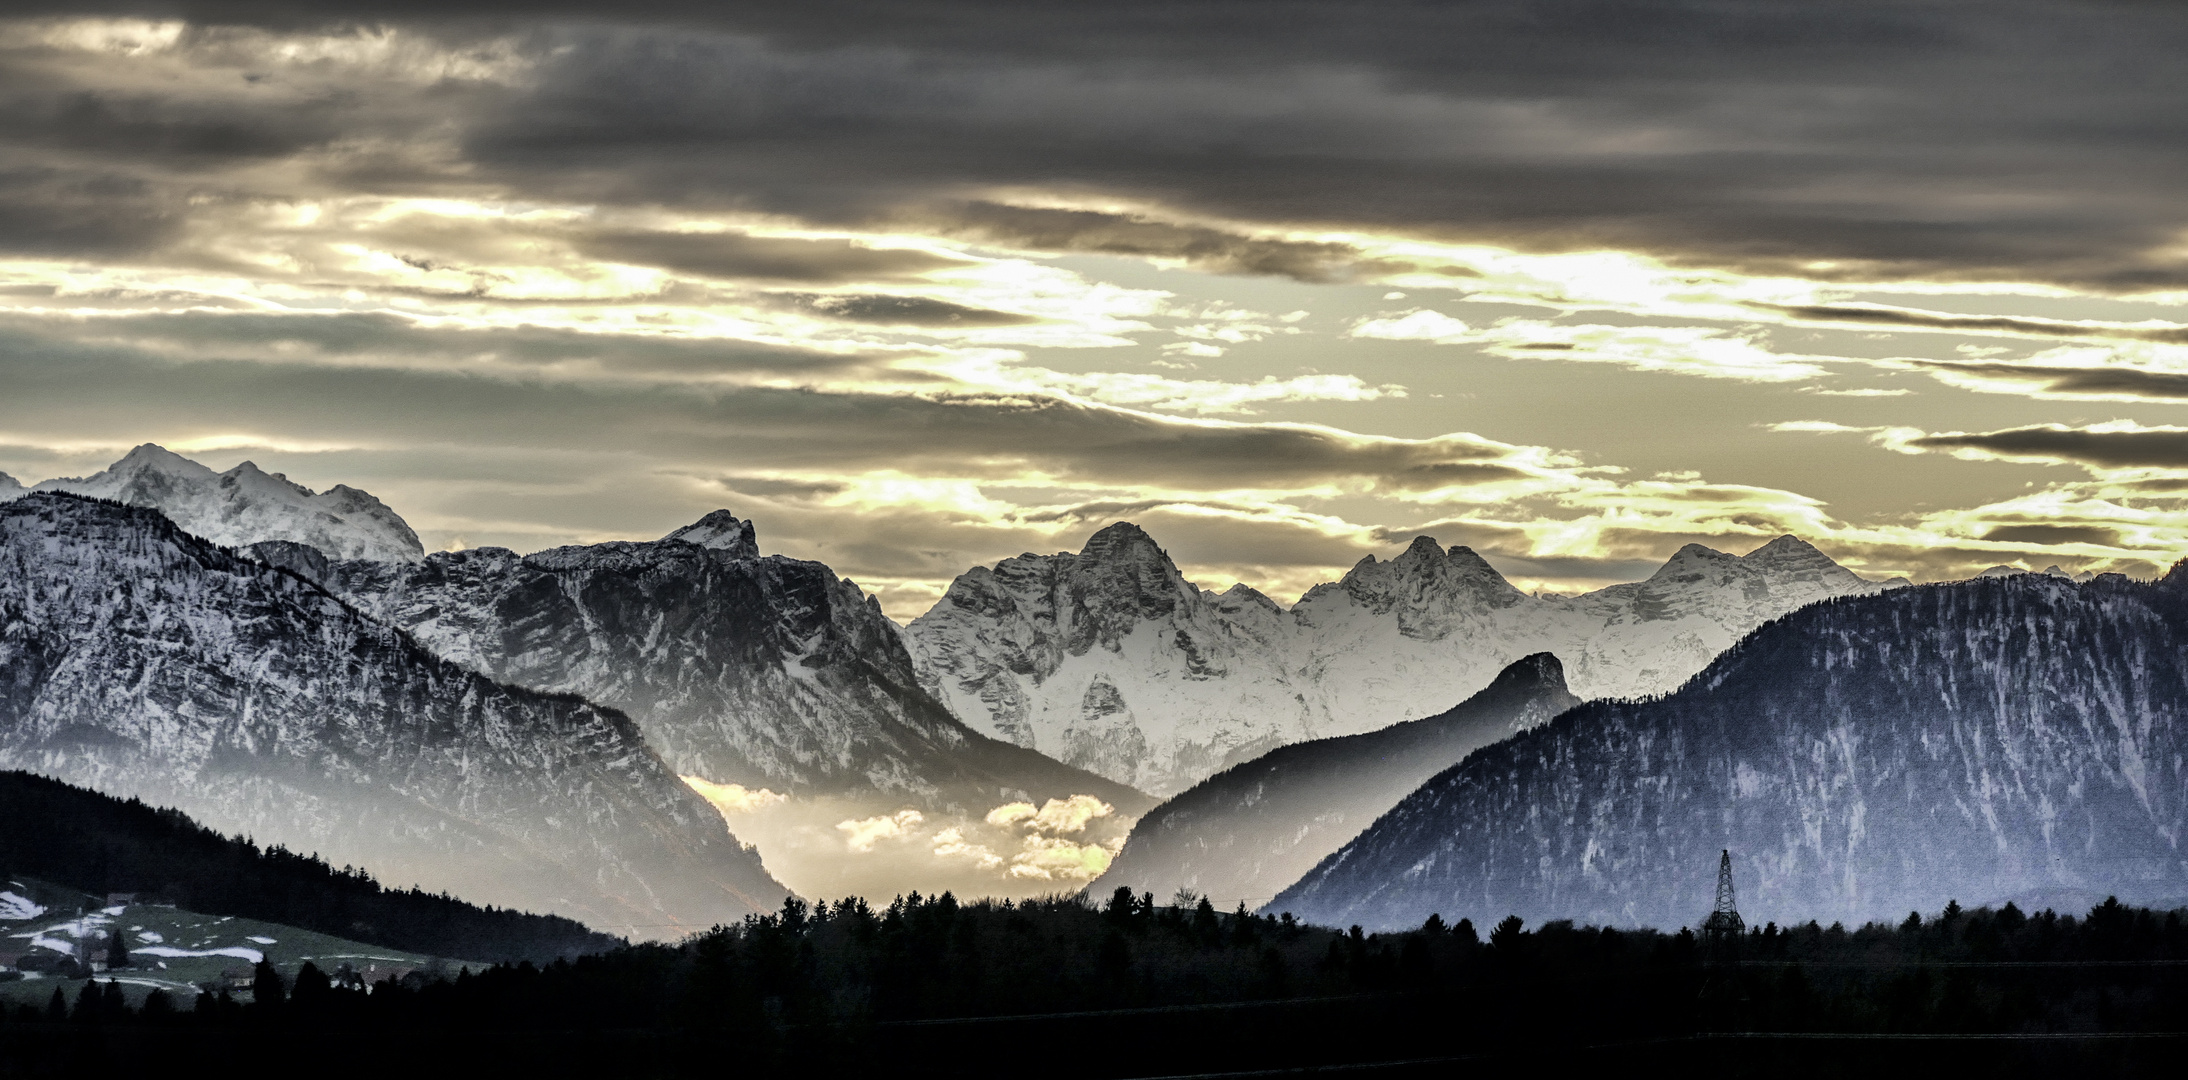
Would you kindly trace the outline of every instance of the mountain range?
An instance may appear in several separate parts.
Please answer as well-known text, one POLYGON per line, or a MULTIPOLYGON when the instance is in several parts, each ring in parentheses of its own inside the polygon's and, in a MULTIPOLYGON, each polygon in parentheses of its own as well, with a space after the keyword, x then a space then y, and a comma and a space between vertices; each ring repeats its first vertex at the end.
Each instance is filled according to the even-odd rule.
POLYGON ((753 524, 721 510, 655 541, 423 554, 407 523, 372 496, 341 485, 320 494, 244 463, 222 474, 147 444, 93 477, 0 487, 0 764, 182 808, 216 827, 367 867, 382 878, 580 918, 602 928, 657 938, 776 905, 791 885, 807 895, 884 894, 905 888, 1029 894, 1084 885, 1244 899, 1336 924, 1413 925, 1429 914, 1681 925, 1706 905, 1717 850, 1735 851, 1746 905, 1759 917, 1864 919, 1942 903, 2103 889, 2139 901, 2182 897, 2181 627, 2188 624, 2188 571, 2156 584, 1997 569, 1965 584, 1914 587, 1864 580, 1790 535, 1738 556, 1689 544, 1646 580, 1576 596, 1528 596, 1471 550, 1420 537, 1394 559, 1370 558, 1286 608, 1250 588, 1197 589, 1147 533, 1126 522, 1103 528, 1077 553, 1023 556, 969 571, 907 628, 824 564, 762 554, 753 524))
POLYGON ((1694 926, 1711 907, 1719 851, 1732 852, 1741 909, 1750 922, 1861 921, 2059 891, 2173 905, 2188 897, 2188 744, 2180 727, 2188 701, 2188 563, 2152 584, 2107 574, 2086 583, 2033 573, 1915 587, 1813 605, 1759 629, 1672 696, 1640 702, 1595 701, 1473 755, 1429 781, 1268 905, 1328 925, 1414 926, 1431 913, 1492 922, 1507 915, 1621 925, 1694 926))
POLYGON ((906 631, 921 681, 971 726, 1145 791, 1171 795, 1226 767, 1285 744, 1373 730, 1435 713, 1485 686, 1510 663, 1531 653, 1550 652, 1562 659, 1572 692, 1582 697, 1639 697, 1671 691, 1754 627, 1810 603, 1902 585, 1864 580, 1796 537, 1782 536, 1741 557, 1688 544, 1647 580, 1574 596, 1533 596, 1516 589, 1474 551, 1419 537, 1395 559, 1365 558, 1338 582, 1315 586, 1288 610, 1242 584, 1218 595, 1192 586, 1146 532, 1122 522, 1100 530, 1078 554, 1026 555, 966 572, 906 631))
POLYGON ((0 505, 0 767, 29 770, 98 790, 177 807, 214 828, 369 868, 385 880, 453 891, 472 900, 568 915, 620 933, 667 937, 776 906, 786 892, 727 830, 715 809, 678 779, 623 713, 576 698, 506 685, 442 658, 293 573, 261 564, 184 531, 157 511, 55 492, 38 492, 0 505))
POLYGON ((249 460, 221 473, 151 443, 140 445, 105 470, 88 477, 49 479, 26 489, 6 474, 0 474, 0 503, 36 491, 55 491, 100 498, 160 511, 191 534, 235 548, 269 539, 303 543, 330 557, 408 562, 424 557, 419 538, 399 515, 370 494, 341 484, 320 493, 289 481, 284 475, 265 473, 249 460))
POLYGON ((1486 688, 1441 714, 1370 732, 1286 745, 1206 779, 1142 817, 1108 871, 1088 888, 1097 897, 1121 887, 1167 900, 1180 889, 1200 894, 1225 910, 1242 901, 1258 907, 1300 877, 1430 778, 1475 750, 1540 725, 1580 702, 1566 687, 1558 658, 1539 652, 1512 663, 1486 688))
POLYGON ((632 715, 652 746, 681 774, 789 795, 873 798, 898 806, 987 811, 1000 803, 1090 794, 1138 813, 1152 803, 1140 793, 967 728, 920 687, 896 628, 872 598, 819 563, 760 554, 752 524, 718 511, 657 541, 563 547, 522 556, 501 547, 437 553, 415 563, 337 560, 306 572, 368 616, 405 631, 442 657, 502 681, 598 702, 632 715))

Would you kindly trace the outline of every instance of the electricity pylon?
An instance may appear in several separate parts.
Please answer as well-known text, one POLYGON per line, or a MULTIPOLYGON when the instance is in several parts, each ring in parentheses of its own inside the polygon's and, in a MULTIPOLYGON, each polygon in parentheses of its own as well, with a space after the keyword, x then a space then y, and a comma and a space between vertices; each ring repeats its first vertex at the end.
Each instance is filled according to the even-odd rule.
POLYGON ((1744 922, 1737 911, 1729 850, 1722 851, 1714 908, 1702 924, 1705 935, 1714 939, 1735 938, 1744 933, 1744 922))

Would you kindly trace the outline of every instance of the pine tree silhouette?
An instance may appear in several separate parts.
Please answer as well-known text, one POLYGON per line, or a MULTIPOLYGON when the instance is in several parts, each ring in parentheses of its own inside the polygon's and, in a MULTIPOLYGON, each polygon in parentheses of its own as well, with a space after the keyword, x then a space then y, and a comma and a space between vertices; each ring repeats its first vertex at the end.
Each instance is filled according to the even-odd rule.
POLYGON ((262 959, 255 965, 252 986, 254 1003, 263 1010, 277 1008, 283 1004, 286 997, 286 989, 282 977, 270 962, 262 959))

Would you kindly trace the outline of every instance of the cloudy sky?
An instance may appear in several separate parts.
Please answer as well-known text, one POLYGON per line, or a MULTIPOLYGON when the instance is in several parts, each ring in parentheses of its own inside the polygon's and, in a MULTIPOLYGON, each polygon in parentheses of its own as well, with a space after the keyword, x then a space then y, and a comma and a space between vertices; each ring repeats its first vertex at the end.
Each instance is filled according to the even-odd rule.
POLYGON ((1791 531, 1868 574, 1957 577, 2000 563, 2150 573, 2183 553, 2188 468, 2188 11, 2167 3, 1732 2, 1222 3, 407 3, 16 3, 0 30, 0 469, 25 482, 91 471, 151 440, 223 469, 246 458, 317 488, 343 481, 381 495, 435 547, 654 537, 720 506, 757 520, 764 549, 825 560, 910 617, 969 564, 1069 548, 1114 519, 1144 524, 1205 587, 1248 581, 1282 599, 1422 533, 1473 546, 1522 586, 1578 590, 1636 578, 1688 541, 1740 552, 1791 531))

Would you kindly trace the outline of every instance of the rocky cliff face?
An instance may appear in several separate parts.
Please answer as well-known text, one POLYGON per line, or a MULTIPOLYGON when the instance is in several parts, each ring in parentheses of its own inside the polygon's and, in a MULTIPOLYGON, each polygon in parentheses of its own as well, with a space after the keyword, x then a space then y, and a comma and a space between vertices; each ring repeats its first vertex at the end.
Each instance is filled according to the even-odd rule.
POLYGON ((1540 652, 1509 665, 1488 687, 1442 714, 1372 732, 1292 744, 1221 772, 1162 804, 1139 821, 1116 860, 1088 890, 1099 897, 1122 885, 1167 900, 1178 888, 1191 889, 1227 910, 1241 900, 1257 908, 1308 871, 1430 778, 1475 750, 1546 722, 1580 701, 1566 689, 1559 661, 1550 654, 1540 652))
POLYGON ((1531 597, 1515 589, 1473 551, 1420 538, 1394 560, 1365 559, 1340 581, 1315 587, 1288 611, 1243 585, 1217 596, 1191 587, 1152 539, 1133 525, 1102 529, 1079 554, 1029 555, 967 572, 907 633, 922 682, 974 727, 1158 795, 1176 792, 1221 769, 1290 742, 1370 731, 1439 711, 1483 688, 1508 664, 1533 652, 1553 652, 1563 661, 1574 692, 1584 697, 1631 697, 1669 692, 1754 626, 1814 601, 1880 590, 1794 537, 1781 537, 1742 558, 1690 544, 1648 580, 1575 597, 1531 597))
MULTIPOLYGON (((297 567, 370 616, 407 631, 441 656, 492 678, 545 691, 574 694, 627 712, 678 773, 801 797, 864 799, 887 807, 951 808, 979 815, 1007 801, 1094 795, 1135 816, 1152 802, 1138 792, 970 730, 920 687, 898 631, 871 597, 821 564, 759 554, 751 524, 719 511, 658 541, 567 547, 521 556, 499 547, 435 554, 415 564, 352 560, 297 567)), ((263 559, 291 565, 300 552, 254 548, 263 559)))
MULTIPOLYGON (((368 493, 341 485, 319 493, 245 462, 222 474, 150 443, 141 445, 107 469, 89 477, 51 479, 30 490, 67 492, 159 510, 186 531, 223 545, 240 546, 265 541, 288 541, 307 545, 331 557, 413 561, 424 555, 418 537, 398 515, 368 493)), ((14 481, 0 474, 0 502, 26 493, 14 481)))
POLYGON ((614 931, 661 938, 778 905, 785 892, 725 828, 717 811, 683 785, 622 714, 572 698, 509 687, 434 656, 399 631, 370 620, 304 578, 245 559, 179 529, 156 511, 43 492, 0 505, 0 767, 29 769, 103 791, 176 806, 212 827, 369 868, 388 882, 448 890, 471 900, 566 914, 614 931))
POLYGON ((2086 584, 2043 574, 1913 588, 1812 606, 1759 629, 1672 697, 1639 703, 1595 702, 1469 758, 1426 784, 1269 905, 1324 923, 1387 926, 1416 924, 1430 913, 1492 921, 1508 914, 1629 925, 1694 926, 1711 904, 1718 850, 1732 850, 1742 910, 1750 921, 1863 920, 2065 889, 2152 904, 2188 897, 2188 744, 2181 727, 2188 696, 2188 572, 2151 585, 2108 574, 2086 584))

